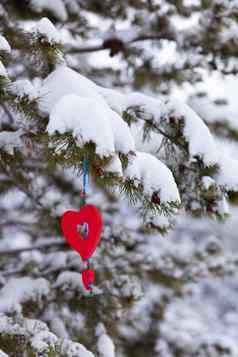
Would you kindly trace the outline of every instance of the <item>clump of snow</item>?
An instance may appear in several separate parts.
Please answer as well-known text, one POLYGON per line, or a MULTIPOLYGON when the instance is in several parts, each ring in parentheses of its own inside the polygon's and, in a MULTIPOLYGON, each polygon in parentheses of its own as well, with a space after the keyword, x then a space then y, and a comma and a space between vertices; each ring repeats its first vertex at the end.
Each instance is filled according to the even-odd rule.
POLYGON ((42 298, 47 296, 49 292, 49 286, 47 281, 43 278, 36 279, 34 280, 25 276, 24 278, 15 279, 11 279, 0 291, 0 312, 16 312, 21 313, 22 309, 22 305, 28 301, 39 302, 42 298))
POLYGON ((34 32, 38 35, 42 36, 47 39, 48 42, 54 44, 60 44, 61 42, 61 37, 59 32, 48 18, 42 18, 36 25, 34 28, 34 32))
POLYGON ((217 209, 220 215, 224 216, 225 215, 229 215, 230 213, 229 205, 227 200, 224 196, 221 201, 218 202, 218 206, 217 209))
POLYGON ((33 100, 37 98, 37 91, 29 80, 17 80, 10 85, 10 88, 11 92, 21 99, 27 96, 30 99, 28 100, 33 100))
POLYGON ((118 156, 119 155, 114 155, 111 160, 109 164, 105 166, 104 170, 106 171, 104 172, 109 172, 117 175, 122 177, 123 175, 122 168, 122 164, 118 156))
POLYGON ((1 61, 0 62, 0 76, 4 77, 8 77, 8 75, 5 67, 1 61))
POLYGON ((98 87, 98 91, 104 98, 110 107, 121 115, 126 110, 131 107, 138 107, 142 110, 147 114, 149 120, 152 116, 156 121, 159 121, 161 117, 165 116, 167 112, 165 102, 158 98, 154 98, 140 93, 132 93, 122 94, 114 90, 101 87, 98 87))
POLYGON ((47 10, 51 12, 55 17, 62 21, 66 21, 68 16, 67 17, 67 13, 64 2, 61 0, 56 0, 52 1, 46 0, 30 0, 30 4, 33 10, 37 12, 41 12, 43 10, 47 10))
POLYGON ((189 147, 189 152, 192 157, 198 156, 203 159, 204 164, 208 166, 215 165, 218 161, 218 154, 216 146, 211 134, 208 128, 204 123, 200 117, 187 105, 177 100, 171 100, 167 103, 168 107, 168 113, 169 113, 177 118, 180 118, 184 120, 185 127, 184 128, 184 134, 185 138, 188 143, 189 147))
POLYGON ((13 154, 14 152, 14 148, 19 148, 23 146, 23 143, 21 138, 22 132, 23 131, 19 130, 14 132, 4 131, 0 132, 0 148, 9 153, 9 154, 13 154))
POLYGON ((136 152, 136 156, 133 161, 131 161, 125 171, 125 177, 129 179, 135 180, 135 184, 142 184, 146 195, 152 196, 154 192, 158 192, 160 199, 161 203, 176 202, 180 202, 180 198, 177 186, 172 173, 162 162, 152 155, 148 153, 136 152))
POLYGON ((10 317, 0 313, 0 333, 13 336, 16 335, 20 335, 25 336, 28 341, 29 339, 29 344, 36 354, 39 355, 45 356, 50 349, 53 351, 57 350, 62 356, 69 357, 94 357, 94 355, 90 352, 82 345, 74 342, 65 338, 58 338, 54 333, 50 332, 48 326, 43 322, 39 320, 31 319, 27 319, 20 316, 16 317, 10 317))
POLYGON ((209 190, 208 189, 216 184, 215 180, 209 176, 203 176, 202 179, 202 184, 205 190, 209 190))
POLYGON ((185 124, 184 131, 184 135, 189 147, 189 152, 192 157, 198 156, 203 159, 204 163, 208 166, 216 164, 218 159, 217 150, 213 139, 208 128, 197 114, 186 104, 174 99, 166 102, 158 98, 154 98, 140 93, 120 94, 113 90, 98 87, 98 90, 107 102, 111 108, 121 114, 128 109, 137 107, 143 114, 143 120, 152 120, 158 124, 169 116, 174 116, 178 119, 183 119, 185 124))
POLYGON ((163 214, 159 214, 161 215, 152 215, 146 220, 153 225, 153 226, 158 227, 162 230, 166 230, 172 227, 173 226, 173 222, 170 221, 170 217, 167 216, 163 214))
POLYGON ((233 191, 237 191, 238 189, 238 184, 237 180, 238 174, 238 160, 236 160, 225 154, 221 153, 219 159, 219 172, 216 176, 216 182, 227 190, 233 191))
POLYGON ((105 102, 102 97, 97 91, 97 87, 96 84, 80 74, 64 65, 59 65, 44 81, 42 86, 39 91, 40 101, 40 108, 44 114, 49 114, 54 105, 64 96, 68 94, 74 94, 82 97, 86 97, 100 101, 105 104, 105 102))
POLYGON ((103 324, 101 323, 99 323, 96 328, 96 335, 98 336, 97 347, 99 354, 100 357, 114 357, 116 356, 115 351, 115 346, 112 340, 108 334, 107 335, 106 330, 103 324))
POLYGON ((55 105, 50 114, 50 120, 47 128, 48 134, 53 134, 57 132, 61 134, 71 132, 77 141, 78 146, 82 147, 87 143, 95 143, 96 147, 96 153, 101 156, 109 156, 113 154, 115 150, 113 139, 113 135, 107 115, 105 115, 105 107, 101 105, 101 103, 92 99, 80 97, 74 94, 70 94, 65 96, 55 105))
POLYGON ((0 357, 8 357, 10 356, 1 350, 0 351, 0 357))
POLYGON ((59 288, 63 290, 65 290, 72 289, 73 291, 84 292, 85 290, 84 285, 82 281, 82 276, 80 273, 68 271, 64 271, 58 275, 57 279, 54 285, 55 288, 59 288))
POLYGON ((61 345, 60 347, 60 351, 63 356, 72 357, 94 357, 94 354, 87 350, 82 344, 65 340, 63 340, 61 345))
POLYGON ((64 96, 61 100, 59 100, 50 113, 50 120, 47 128, 48 134, 54 134, 55 132, 64 133, 71 132, 75 138, 79 147, 91 142, 96 145, 96 153, 100 156, 111 156, 116 151, 120 151, 126 154, 130 151, 134 149, 134 143, 128 126, 119 116, 108 108, 100 101, 93 99, 80 97, 74 94, 64 96))
POLYGON ((48 331, 44 331, 40 332, 31 339, 31 346, 40 353, 45 352, 51 347, 54 348, 54 346, 58 339, 54 334, 48 331))
POLYGON ((115 145, 115 150, 124 154, 135 151, 135 143, 129 128, 126 122, 116 113, 109 108, 108 109, 104 114, 108 116, 110 120, 110 125, 112 129, 115 145))
POLYGON ((11 48, 8 42, 5 37, 0 34, 0 51, 7 52, 5 53, 9 53, 11 52, 11 48))

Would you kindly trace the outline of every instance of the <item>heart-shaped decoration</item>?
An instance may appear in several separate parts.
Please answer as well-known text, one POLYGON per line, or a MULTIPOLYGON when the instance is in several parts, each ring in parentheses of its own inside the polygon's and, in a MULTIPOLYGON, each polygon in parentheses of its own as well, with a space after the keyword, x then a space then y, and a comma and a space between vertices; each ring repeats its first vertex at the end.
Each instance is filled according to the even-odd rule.
POLYGON ((94 282, 95 278, 95 274, 93 270, 89 269, 85 269, 82 273, 82 279, 84 286, 86 290, 91 290, 92 286, 92 285, 94 282))
POLYGON ((63 234, 65 238, 73 249, 74 249, 79 253, 83 260, 89 259, 94 252, 100 240, 100 236, 103 226, 103 222, 101 214, 98 208, 93 205, 86 205, 79 210, 81 211, 67 211, 62 215, 61 220, 61 227, 63 234))

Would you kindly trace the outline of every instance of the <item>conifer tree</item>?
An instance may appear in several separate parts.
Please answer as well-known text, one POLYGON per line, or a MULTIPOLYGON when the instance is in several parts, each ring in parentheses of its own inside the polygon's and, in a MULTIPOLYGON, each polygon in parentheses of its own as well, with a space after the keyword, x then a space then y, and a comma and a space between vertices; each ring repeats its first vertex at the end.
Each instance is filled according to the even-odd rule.
MULTIPOLYGON (((186 86, 197 89, 209 73, 218 73, 225 78, 237 73, 237 28, 238 5, 236 0, 190 1, 146 1, 50 0, 8 1, 2 0, 0 6, 0 193, 1 224, 0 257, 1 264, 0 287, 0 356, 102 356, 163 356, 204 357, 237 356, 234 333, 221 339, 225 330, 215 334, 212 323, 204 333, 210 310, 203 309, 202 302, 217 276, 228 280, 219 280, 209 298, 219 290, 232 291, 238 257, 227 253, 219 240, 210 235, 210 223, 203 223, 204 232, 200 230, 202 218, 225 221, 229 214, 229 204, 236 202, 238 187, 238 163, 217 141, 216 136, 237 141, 237 129, 232 118, 226 118, 228 104, 223 101, 212 102, 208 93, 194 92, 186 104, 181 98, 186 86), (63 212, 69 209, 79 210, 82 197, 84 162, 88 163, 89 189, 86 199, 100 208, 104 219, 102 239, 94 258, 96 281, 92 298, 88 298, 82 278, 83 262, 79 255, 71 250, 62 236, 59 222, 63 212), (180 222, 169 238, 159 238, 176 226, 177 216, 180 222), (196 240, 197 229, 202 242, 196 240), (192 308, 198 301, 198 309, 192 308)), ((237 326, 227 312, 224 319, 231 330, 237 326)), ((221 312, 217 306, 215 321, 221 312)), ((214 223, 212 232, 220 231, 214 223)))

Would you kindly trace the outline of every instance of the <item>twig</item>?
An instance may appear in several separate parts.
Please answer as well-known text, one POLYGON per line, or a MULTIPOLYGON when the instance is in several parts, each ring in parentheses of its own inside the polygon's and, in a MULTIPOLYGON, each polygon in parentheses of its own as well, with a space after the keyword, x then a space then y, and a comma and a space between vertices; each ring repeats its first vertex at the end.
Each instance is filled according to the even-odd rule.
POLYGON ((0 250, 0 255, 19 254, 23 252, 35 250, 39 250, 47 248, 65 246, 67 245, 67 242, 59 239, 60 240, 53 240, 46 243, 41 243, 37 244, 27 247, 20 248, 6 249, 0 250))
MULTIPOLYGON (((172 40, 174 36, 170 35, 166 37, 164 35, 158 34, 144 35, 140 35, 129 41, 123 41, 120 37, 115 34, 112 39, 117 39, 121 41, 124 45, 124 46, 132 44, 138 42, 152 40, 158 40, 165 39, 172 40)), ((111 50, 110 46, 105 46, 104 42, 100 43, 102 44, 89 46, 73 47, 69 48, 66 52, 68 54, 80 54, 94 52, 98 51, 111 50)))

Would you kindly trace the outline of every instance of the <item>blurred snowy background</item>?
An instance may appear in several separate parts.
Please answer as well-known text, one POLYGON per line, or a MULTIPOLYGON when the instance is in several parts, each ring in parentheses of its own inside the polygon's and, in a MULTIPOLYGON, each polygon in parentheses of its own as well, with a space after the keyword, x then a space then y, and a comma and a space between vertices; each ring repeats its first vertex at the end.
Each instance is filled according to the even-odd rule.
MULTIPOLYGON (((103 357, 154 357, 238 357, 238 219, 237 196, 231 196, 230 217, 224 222, 217 221, 214 217, 194 218, 181 209, 172 229, 165 236, 157 232, 148 232, 137 213, 125 200, 90 185, 89 201, 99 206, 104 216, 105 226, 101 244, 95 255, 94 263, 97 279, 94 299, 83 299, 83 287, 81 279, 82 262, 79 256, 65 246, 58 229, 52 230, 55 221, 50 216, 57 216, 70 207, 77 208, 82 180, 72 169, 58 170, 45 175, 42 162, 28 161, 28 169, 33 171, 31 185, 34 197, 30 196, 18 166, 13 164, 12 177, 7 179, 1 170, 2 180, 0 211, 0 356, 54 356, 89 357, 93 355, 103 357), (31 249, 36 244, 40 249, 31 249), (33 211, 37 206, 40 212, 33 211)), ((207 38, 219 29, 209 27, 220 14, 227 26, 222 33, 221 43, 226 44, 231 40, 235 49, 238 42, 237 1, 202 1, 198 0, 174 1, 102 1, 53 0, 7 1, 1 0, 0 5, 1 19, 6 11, 17 25, 29 31, 44 14, 54 23, 61 38, 68 66, 103 86, 117 89, 125 93, 135 89, 143 93, 164 98, 171 96, 186 102, 202 117, 216 138, 217 146, 238 160, 238 111, 237 92, 238 88, 236 52, 232 50, 225 60, 210 58, 220 47, 207 45, 207 52, 197 51, 203 35, 207 38), (161 21, 172 23, 176 37, 171 40, 170 27, 161 21), (150 39, 142 42, 136 39, 151 34, 150 39), (132 48, 121 50, 127 44, 134 44, 132 48), (163 38, 163 27, 165 39, 157 41, 156 34, 163 38), (107 40, 114 39, 114 44, 105 44, 107 40), (192 48, 191 43, 196 43, 196 35, 199 43, 192 48)), ((19 50, 15 48, 7 72, 15 79, 30 79, 36 91, 42 81, 29 66, 28 58, 21 58, 19 50)), ((3 104, 0 108, 0 123, 2 130, 10 126, 13 114, 3 104)), ((167 218, 163 217, 156 222, 162 233, 167 227, 167 218)), ((3 22, 0 26, 1 33, 8 24, 3 22)), ((148 150, 152 150, 150 143, 146 143, 148 150)))

